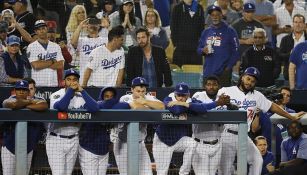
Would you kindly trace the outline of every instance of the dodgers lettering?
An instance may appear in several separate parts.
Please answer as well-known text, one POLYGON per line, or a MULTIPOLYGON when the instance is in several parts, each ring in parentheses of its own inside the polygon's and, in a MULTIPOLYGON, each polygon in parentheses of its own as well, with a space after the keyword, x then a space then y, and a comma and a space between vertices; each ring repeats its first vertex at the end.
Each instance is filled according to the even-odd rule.
POLYGON ((57 52, 49 53, 48 51, 47 54, 44 55, 41 53, 38 55, 37 56, 39 60, 43 60, 56 59, 57 56, 57 52))
POLYGON ((102 45, 97 45, 97 44, 93 46, 88 45, 84 45, 82 48, 84 53, 86 54, 84 55, 87 55, 91 53, 91 51, 100 46, 102 45))
POLYGON ((116 65, 121 62, 122 56, 118 56, 120 57, 114 58, 110 59, 112 60, 104 59, 101 61, 101 66, 104 68, 102 69, 107 69, 113 67, 114 69, 116 65))

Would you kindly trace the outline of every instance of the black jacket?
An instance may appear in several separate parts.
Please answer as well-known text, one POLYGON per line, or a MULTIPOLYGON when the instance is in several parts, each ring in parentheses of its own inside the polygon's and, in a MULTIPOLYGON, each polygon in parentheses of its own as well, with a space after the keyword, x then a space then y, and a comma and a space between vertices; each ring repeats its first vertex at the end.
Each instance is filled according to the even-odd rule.
MULTIPOLYGON (((162 87, 163 83, 164 83, 166 87, 168 87, 172 85, 172 79, 169 65, 165 52, 162 48, 155 46, 152 45, 152 56, 154 60, 156 74, 157 84, 158 87, 162 87)), ((131 86, 131 82, 133 78, 142 76, 143 63, 143 59, 144 55, 142 48, 138 46, 134 46, 129 49, 127 58, 126 59, 126 84, 127 86, 131 86)))
MULTIPOLYGON (((284 65, 284 68, 283 73, 284 77, 287 81, 289 78, 288 68, 289 66, 289 60, 290 54, 294 46, 294 44, 293 33, 290 33, 282 38, 279 51, 278 53, 281 61, 283 61, 284 65)), ((305 32, 304 34, 305 40, 307 39, 307 35, 305 32)))

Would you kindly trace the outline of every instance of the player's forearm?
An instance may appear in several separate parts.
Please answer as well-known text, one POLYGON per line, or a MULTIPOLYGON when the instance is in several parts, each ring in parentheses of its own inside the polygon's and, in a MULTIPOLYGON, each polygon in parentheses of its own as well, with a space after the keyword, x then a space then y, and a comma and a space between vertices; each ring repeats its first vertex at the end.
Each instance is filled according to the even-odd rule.
POLYGON ((261 129, 260 121, 259 120, 259 116, 255 116, 255 118, 252 123, 251 127, 251 131, 254 133, 255 133, 261 129))
POLYGON ((99 109, 98 103, 84 90, 82 91, 81 92, 83 99, 84 97, 85 104, 85 108, 90 112, 97 112, 99 109))
POLYGON ((291 120, 295 120, 296 118, 291 115, 283 109, 278 105, 277 104, 273 102, 270 109, 272 112, 284 117, 289 119, 291 120))
POLYGON ((152 101, 146 100, 145 104, 143 104, 151 108, 152 109, 161 110, 165 109, 165 107, 163 103, 158 101, 152 101))
POLYGON ((288 70, 289 74, 289 79, 290 89, 294 89, 295 87, 295 76, 296 72, 295 74, 295 68, 296 68, 295 64, 294 64, 290 62, 289 67, 289 72, 288 70))
POLYGON ((19 32, 21 35, 23 40, 30 43, 34 41, 35 41, 28 32, 21 27, 17 22, 16 24, 16 28, 19 32))
POLYGON ((78 44, 79 37, 82 29, 79 25, 73 34, 70 43, 71 41, 71 45, 75 48, 77 48, 78 44))
POLYGON ((62 59, 61 61, 57 61, 52 64, 49 68, 56 70, 59 69, 63 69, 64 67, 64 62, 62 59))
POLYGON ((31 109, 29 110, 40 111, 46 111, 48 108, 48 104, 46 102, 42 102, 40 103, 27 105, 26 108, 31 109))
POLYGON ((52 60, 48 60, 46 61, 37 61, 31 62, 31 64, 32 68, 36 70, 40 70, 43 69, 48 68, 53 64, 52 60))
POLYGON ((92 71, 91 69, 87 68, 84 73, 82 85, 82 87, 86 87, 89 79, 91 75, 92 71))
POLYGON ((8 76, 7 81, 7 83, 14 83, 21 80, 20 78, 16 78, 8 76))
POLYGON ((297 165, 295 166, 299 165, 302 165, 304 163, 304 159, 298 158, 285 162, 282 162, 282 167, 294 166, 297 165))
POLYGON ((124 75, 124 69, 120 69, 118 75, 116 82, 116 87, 121 87, 124 75))

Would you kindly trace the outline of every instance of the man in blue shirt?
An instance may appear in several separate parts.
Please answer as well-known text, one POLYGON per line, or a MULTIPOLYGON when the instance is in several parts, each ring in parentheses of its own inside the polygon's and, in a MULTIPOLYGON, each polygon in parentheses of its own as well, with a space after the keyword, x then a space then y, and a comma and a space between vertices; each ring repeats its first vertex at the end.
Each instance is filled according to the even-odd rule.
POLYGON ((289 136, 289 138, 288 138, 282 142, 281 149, 281 159, 280 168, 272 174, 277 175, 304 175, 306 174, 307 164, 307 136, 303 131, 303 126, 301 122, 297 121, 293 121, 289 124, 287 128, 289 136))

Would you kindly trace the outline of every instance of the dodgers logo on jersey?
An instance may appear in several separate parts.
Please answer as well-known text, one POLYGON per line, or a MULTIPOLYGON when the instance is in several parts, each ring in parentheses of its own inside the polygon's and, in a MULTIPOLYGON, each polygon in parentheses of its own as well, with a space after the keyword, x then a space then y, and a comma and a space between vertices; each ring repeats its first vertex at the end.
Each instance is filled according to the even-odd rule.
POLYGON ((47 52, 44 56, 41 52, 38 56, 37 54, 37 56, 39 60, 45 60, 56 59, 57 57, 57 52, 53 52, 51 53, 47 52))
POLYGON ((236 105, 240 108, 244 108, 242 109, 247 110, 248 107, 252 107, 256 106, 256 100, 251 100, 243 99, 245 100, 241 102, 241 101, 234 99, 230 99, 230 102, 236 105))
POLYGON ((86 53, 85 54, 85 55, 89 55, 91 52, 91 51, 100 46, 101 46, 101 44, 99 45, 95 44, 94 46, 86 45, 85 44, 82 48, 82 52, 86 53))
POLYGON ((101 61, 101 65, 103 68, 104 69, 108 69, 113 67, 113 68, 117 67, 115 66, 120 63, 122 58, 122 56, 118 56, 120 57, 114 58, 110 59, 112 60, 104 59, 101 61))

